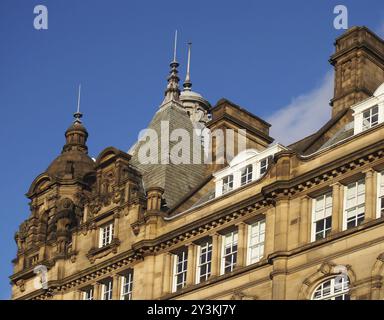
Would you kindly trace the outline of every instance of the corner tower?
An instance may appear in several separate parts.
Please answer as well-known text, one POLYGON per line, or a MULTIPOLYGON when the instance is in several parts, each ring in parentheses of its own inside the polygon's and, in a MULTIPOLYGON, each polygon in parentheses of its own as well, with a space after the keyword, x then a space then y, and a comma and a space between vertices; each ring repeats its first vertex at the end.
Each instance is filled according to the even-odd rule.
POLYGON ((72 247, 72 239, 73 233, 83 220, 83 209, 85 200, 91 193, 91 187, 95 180, 95 164, 88 154, 88 149, 86 144, 88 133, 81 121, 82 114, 78 110, 74 115, 75 119, 65 133, 66 142, 63 147, 60 155, 52 161, 48 168, 33 181, 26 196, 30 199, 30 216, 20 226, 15 235, 15 240, 17 244, 17 257, 13 260, 14 266, 14 273, 10 278, 23 293, 25 282, 33 275, 35 266, 43 265, 49 268, 59 268, 57 274, 60 274, 60 261, 74 257, 75 253, 72 247))
POLYGON ((347 109, 352 105, 371 96, 380 84, 384 82, 384 41, 366 27, 356 27, 350 29, 341 36, 335 40, 335 53, 330 57, 330 62, 334 67, 335 72, 334 89, 334 97, 331 101, 332 111, 332 117, 347 109))

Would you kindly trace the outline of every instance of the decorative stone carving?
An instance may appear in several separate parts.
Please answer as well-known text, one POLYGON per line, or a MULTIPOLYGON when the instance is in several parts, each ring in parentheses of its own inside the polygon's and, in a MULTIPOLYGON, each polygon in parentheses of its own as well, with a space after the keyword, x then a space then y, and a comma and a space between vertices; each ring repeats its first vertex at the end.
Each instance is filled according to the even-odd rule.
POLYGON ((93 264, 96 260, 106 256, 110 254, 111 253, 115 254, 117 253, 117 249, 120 244, 120 240, 118 238, 114 238, 110 244, 104 247, 100 248, 92 248, 86 255, 90 262, 93 264))
POLYGON ((231 296, 231 300, 257 300, 257 296, 253 295, 247 295, 240 291, 234 291, 233 295, 231 296))

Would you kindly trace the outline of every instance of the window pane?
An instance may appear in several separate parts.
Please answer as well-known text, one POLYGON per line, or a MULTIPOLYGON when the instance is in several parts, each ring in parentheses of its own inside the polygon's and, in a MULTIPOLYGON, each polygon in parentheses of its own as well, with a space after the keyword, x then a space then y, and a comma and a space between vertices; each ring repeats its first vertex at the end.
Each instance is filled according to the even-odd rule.
POLYGON ((314 300, 349 300, 349 279, 345 276, 337 276, 320 284, 314 291, 312 298, 314 300))

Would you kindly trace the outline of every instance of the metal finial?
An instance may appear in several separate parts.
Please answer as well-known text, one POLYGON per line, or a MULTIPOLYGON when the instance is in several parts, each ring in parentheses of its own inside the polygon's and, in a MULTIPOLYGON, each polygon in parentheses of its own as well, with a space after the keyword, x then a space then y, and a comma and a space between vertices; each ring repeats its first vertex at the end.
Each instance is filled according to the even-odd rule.
POLYGON ((177 37, 177 30, 175 31, 174 48, 174 53, 173 60, 170 64, 171 69, 168 78, 168 82, 167 87, 165 91, 165 97, 163 101, 162 105, 167 102, 172 100, 177 101, 179 100, 179 96, 180 92, 178 83, 179 83, 178 71, 177 69, 179 65, 179 64, 176 60, 177 37))
POLYGON ((173 62, 176 62, 177 46, 177 38, 178 34, 176 29, 175 32, 174 45, 174 49, 173 62))
POLYGON ((186 76, 184 84, 183 84, 185 92, 186 91, 191 91, 192 83, 191 84, 190 73, 190 68, 191 52, 191 48, 192 44, 190 41, 188 44, 188 52, 187 69, 186 76))
POLYGON ((73 122, 77 123, 81 123, 82 113, 80 111, 80 107, 81 91, 81 83, 79 86, 78 92, 77 109, 76 113, 74 115, 75 121, 73 122))

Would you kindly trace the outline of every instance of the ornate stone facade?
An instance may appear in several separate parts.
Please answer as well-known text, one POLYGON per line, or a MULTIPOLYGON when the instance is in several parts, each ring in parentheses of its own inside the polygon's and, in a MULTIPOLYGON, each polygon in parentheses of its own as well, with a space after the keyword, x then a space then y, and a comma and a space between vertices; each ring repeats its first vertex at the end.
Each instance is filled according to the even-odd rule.
POLYGON ((46 171, 34 180, 27 194, 30 201, 30 217, 22 223, 15 237, 18 248, 12 279, 12 299, 229 299, 233 300, 339 298, 362 299, 383 299, 384 293, 382 287, 384 271, 384 222, 381 189, 384 183, 384 87, 377 88, 384 80, 384 41, 365 28, 352 28, 336 41, 336 51, 330 60, 335 67, 335 93, 332 119, 313 135, 289 146, 280 148, 271 156, 268 151, 273 140, 269 135, 269 124, 229 101, 222 99, 213 107, 199 95, 192 92, 189 81, 183 95, 178 88, 177 63, 173 61, 164 100, 155 118, 153 127, 157 128, 157 118, 168 119, 191 130, 195 128, 196 117, 193 108, 204 114, 197 119, 209 128, 246 129, 247 147, 260 159, 252 163, 252 155, 238 154, 234 160, 225 159, 225 165, 200 165, 191 171, 190 167, 143 167, 137 161, 137 144, 128 154, 109 146, 94 160, 88 156, 86 143, 88 134, 77 113, 73 124, 66 132, 66 143, 60 156, 53 161, 46 171), (226 175, 225 180, 217 173, 233 169, 235 173, 226 175), (359 112, 363 114, 363 122, 351 122, 359 112), (368 126, 362 132, 353 129, 358 125, 368 126), (247 163, 248 171, 234 169, 247 163), (255 170, 259 170, 258 179, 251 179, 255 170), (36 272, 36 266, 43 267, 47 270, 36 272), (268 156, 267 160, 260 158, 264 151, 268 156), (215 193, 218 182, 222 192, 215 193))

